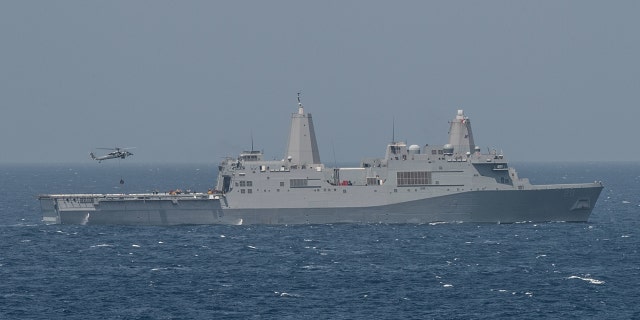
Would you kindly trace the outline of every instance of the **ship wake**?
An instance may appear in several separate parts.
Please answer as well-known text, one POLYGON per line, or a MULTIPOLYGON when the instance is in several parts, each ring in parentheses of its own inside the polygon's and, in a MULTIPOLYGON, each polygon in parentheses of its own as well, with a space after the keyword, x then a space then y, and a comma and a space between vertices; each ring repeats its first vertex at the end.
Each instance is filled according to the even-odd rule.
POLYGON ((85 225, 89 222, 90 214, 91 213, 87 213, 86 215, 81 222, 81 225, 85 225))

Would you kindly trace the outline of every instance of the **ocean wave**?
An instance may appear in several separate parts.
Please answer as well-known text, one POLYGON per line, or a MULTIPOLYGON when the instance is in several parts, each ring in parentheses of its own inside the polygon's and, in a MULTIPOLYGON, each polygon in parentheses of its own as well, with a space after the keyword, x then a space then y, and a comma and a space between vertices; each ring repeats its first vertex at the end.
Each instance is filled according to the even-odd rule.
POLYGON ((577 279, 589 282, 589 283, 594 284, 600 285, 605 283, 605 281, 600 280, 593 278, 576 276, 574 275, 567 278, 568 279, 577 279))

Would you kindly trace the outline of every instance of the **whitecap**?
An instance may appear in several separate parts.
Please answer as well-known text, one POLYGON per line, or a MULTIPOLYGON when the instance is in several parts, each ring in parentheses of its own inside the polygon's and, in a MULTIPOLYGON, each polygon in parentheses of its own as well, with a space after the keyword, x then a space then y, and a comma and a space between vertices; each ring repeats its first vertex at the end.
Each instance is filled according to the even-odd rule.
POLYGON ((292 294, 285 292, 279 292, 275 291, 274 293, 279 296, 282 297, 300 297, 300 296, 296 294, 292 294))
POLYGON ((168 268, 152 268, 151 271, 157 271, 164 270, 168 270, 168 268))
POLYGON ((578 279, 589 282, 589 283, 594 284, 600 285, 605 283, 605 281, 599 280, 592 278, 583 277, 575 276, 571 276, 566 279, 578 279))
POLYGON ((254 246, 248 245, 247 247, 251 249, 258 249, 254 246))
POLYGON ((95 245, 91 246, 91 248, 100 247, 114 247, 114 245, 108 244, 97 244, 99 245, 95 245))
POLYGON ((621 202, 624 204, 628 204, 632 202, 630 202, 625 200, 621 202))
POLYGON ((139 248, 141 246, 137 244, 133 244, 130 246, 137 248, 139 248))

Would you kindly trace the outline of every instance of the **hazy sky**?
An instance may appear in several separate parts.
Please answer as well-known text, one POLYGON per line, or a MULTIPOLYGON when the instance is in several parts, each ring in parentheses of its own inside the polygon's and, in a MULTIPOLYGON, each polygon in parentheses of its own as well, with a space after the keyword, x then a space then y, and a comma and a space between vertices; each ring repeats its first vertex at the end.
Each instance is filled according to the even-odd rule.
POLYGON ((322 162, 358 162, 360 158, 382 156, 391 136, 394 117, 396 138, 418 145, 447 143, 448 122, 461 107, 471 119, 477 145, 499 149, 512 161, 589 160, 640 160, 637 123, 640 116, 640 1, 84 1, 0 1, 0 163, 30 162, 89 163, 88 153, 98 147, 137 147, 128 162, 218 162, 221 158, 251 147, 251 135, 256 149, 263 149, 267 158, 283 158, 291 114, 297 110, 296 94, 301 90, 304 108, 313 115, 322 162))

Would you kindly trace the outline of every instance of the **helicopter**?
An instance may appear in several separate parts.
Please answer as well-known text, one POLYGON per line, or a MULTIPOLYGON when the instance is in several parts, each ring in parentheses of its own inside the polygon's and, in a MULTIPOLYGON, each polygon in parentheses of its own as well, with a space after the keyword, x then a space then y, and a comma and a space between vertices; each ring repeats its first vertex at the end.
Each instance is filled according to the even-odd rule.
POLYGON ((90 155, 91 159, 96 160, 100 163, 103 160, 119 158, 124 159, 129 156, 133 155, 134 154, 126 150, 130 149, 134 149, 132 148, 122 148, 117 147, 113 148, 98 148, 96 149, 114 150, 102 156, 97 156, 92 152, 90 152, 90 155))

